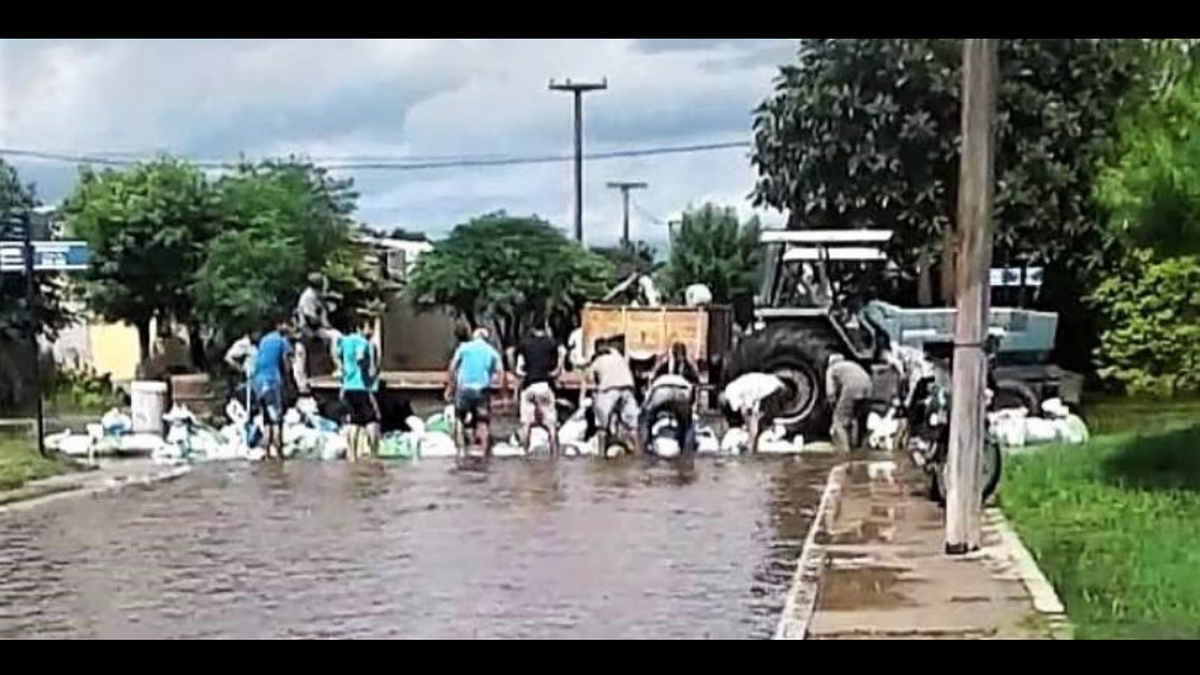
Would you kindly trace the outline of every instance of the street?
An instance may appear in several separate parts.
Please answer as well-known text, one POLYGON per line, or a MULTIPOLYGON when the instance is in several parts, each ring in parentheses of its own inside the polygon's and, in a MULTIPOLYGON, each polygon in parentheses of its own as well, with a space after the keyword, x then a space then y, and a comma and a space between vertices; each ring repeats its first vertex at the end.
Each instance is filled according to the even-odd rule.
POLYGON ((208 465, 177 481, 95 497, 68 499, 42 508, 0 516, 0 637, 149 638, 299 638, 303 637, 496 638, 763 638, 771 636, 832 460, 811 457, 699 460, 691 468, 669 462, 497 460, 486 473, 458 473, 448 461, 426 461, 415 465, 318 463, 208 465))

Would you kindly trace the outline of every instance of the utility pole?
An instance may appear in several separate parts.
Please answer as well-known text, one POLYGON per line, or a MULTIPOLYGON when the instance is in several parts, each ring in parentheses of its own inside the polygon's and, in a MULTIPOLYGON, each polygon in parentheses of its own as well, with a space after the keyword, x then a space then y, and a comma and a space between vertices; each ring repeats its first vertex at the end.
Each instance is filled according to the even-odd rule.
POLYGON ((618 189, 622 192, 623 208, 623 226, 621 243, 626 244, 630 243, 629 194, 631 190, 648 188, 648 184, 644 182, 630 182, 615 181, 607 183, 607 187, 613 189, 618 189))
POLYGON ((575 186, 575 238, 579 243, 583 244, 583 147, 582 132, 583 118, 582 95, 588 92, 607 89, 607 83, 606 78, 598 83, 573 83, 569 78, 562 83, 557 83, 552 79, 549 84, 549 89, 556 91, 568 91, 573 94, 574 104, 574 134, 575 152, 574 156, 575 186))
POLYGON ((963 64, 962 148, 958 211, 958 239, 961 246, 956 275, 957 310, 953 359, 953 386, 946 509, 946 552, 955 556, 980 548, 982 503, 981 462, 985 440, 985 398, 987 366, 986 340, 988 335, 989 301, 989 273, 992 249, 992 209, 994 185, 994 127, 998 73, 998 47, 996 39, 966 39, 964 43, 963 64))

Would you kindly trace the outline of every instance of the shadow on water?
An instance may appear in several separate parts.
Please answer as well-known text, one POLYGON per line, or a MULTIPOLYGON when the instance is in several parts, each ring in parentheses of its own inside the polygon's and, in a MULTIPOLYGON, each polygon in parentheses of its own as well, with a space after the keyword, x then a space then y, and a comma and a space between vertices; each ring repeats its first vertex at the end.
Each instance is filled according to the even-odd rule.
POLYGON ((1177 490, 1200 491, 1200 425, 1151 436, 1134 436, 1123 441, 1121 446, 1110 454, 1103 462, 1102 469, 1105 479, 1115 484, 1150 490, 1177 490))

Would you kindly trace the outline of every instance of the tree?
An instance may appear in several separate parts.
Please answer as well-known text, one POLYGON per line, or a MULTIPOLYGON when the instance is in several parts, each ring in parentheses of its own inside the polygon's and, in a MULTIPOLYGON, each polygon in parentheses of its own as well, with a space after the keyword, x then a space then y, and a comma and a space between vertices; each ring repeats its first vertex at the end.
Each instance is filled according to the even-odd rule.
POLYGON ((353 242, 354 223, 351 217, 357 196, 352 181, 333 177, 326 169, 291 158, 244 165, 215 182, 220 232, 213 238, 190 287, 198 309, 209 325, 221 328, 219 342, 225 343, 252 329, 264 328, 290 314, 310 272, 321 272, 329 279, 331 295, 338 301, 330 320, 346 328, 356 311, 378 308, 377 302, 382 291, 379 280, 367 269, 362 251, 353 242))
POLYGON ((551 321, 557 326, 577 324, 577 313, 584 302, 601 297, 612 279, 612 265, 603 258, 579 246, 547 222, 535 216, 517 217, 498 212, 477 218, 455 228, 447 238, 434 244, 434 249, 419 258, 409 281, 409 290, 419 307, 451 306, 474 325, 492 321, 503 346, 514 346, 525 328, 543 321, 551 321))
MULTIPOLYGON (((953 249, 950 237, 957 199, 961 42, 943 39, 828 39, 804 41, 797 64, 783 67, 774 94, 759 107, 754 123, 755 145, 752 160, 760 175, 754 190, 754 203, 791 212, 791 227, 834 228, 885 228, 897 230, 892 255, 903 268, 918 273, 953 249)), ((1014 39, 1001 42, 997 135, 996 259, 1065 267, 1074 272, 1089 269, 1102 262, 1105 233, 1091 198, 1099 160, 1112 137, 1114 118, 1126 94, 1141 87, 1145 42, 1085 39, 1014 39)))
POLYGON ((740 224, 735 209, 706 204, 699 208, 686 211, 674 234, 666 267, 663 272, 666 292, 680 297, 686 287, 693 284, 706 284, 712 292, 714 302, 730 304, 736 297, 753 294, 756 289, 761 257, 759 242, 760 225, 756 217, 740 224))
POLYGON ((1132 251, 1115 272, 1103 281, 1089 299, 1092 306, 1100 312, 1104 320, 1104 329, 1096 352, 1100 377, 1119 386, 1129 393, 1165 396, 1200 393, 1200 257, 1180 256, 1160 260, 1148 249, 1132 251))
MULTIPOLYGON (((29 328, 26 300, 26 280, 23 274, 0 273, 0 406, 14 405, 24 399, 24 391, 29 379, 26 369, 27 364, 22 345, 27 348, 29 328)), ((21 223, 27 226, 32 210, 40 204, 33 186, 22 183, 16 169, 0 159, 0 234, 6 236, 24 234, 8 230, 7 225, 21 223)), ((33 312, 43 335, 52 338, 71 318, 63 303, 64 287, 55 275, 38 274, 36 280, 33 312)))
POLYGON ((617 280, 623 280, 635 274, 652 274, 656 268, 655 253, 652 247, 644 241, 624 242, 612 247, 595 247, 592 251, 608 260, 614 267, 614 275, 617 280))
POLYGON ((1196 131, 1200 126, 1200 69, 1195 68, 1194 57, 1181 64, 1173 53, 1169 64, 1160 68, 1171 75, 1160 78, 1169 82, 1121 117, 1119 124, 1119 138, 1112 155, 1102 168, 1096 191, 1098 201, 1108 209, 1113 233, 1131 246, 1154 249, 1160 256, 1200 253, 1200 135, 1196 131))
POLYGON ((69 230, 87 242, 91 250, 91 266, 83 276, 89 307, 108 320, 128 322, 137 328, 142 359, 149 358, 151 320, 180 322, 188 326, 195 356, 199 353, 199 328, 192 311, 191 280, 204 259, 207 244, 215 232, 216 219, 215 204, 208 180, 199 169, 181 160, 162 158, 125 171, 81 169, 80 182, 62 206, 69 230))

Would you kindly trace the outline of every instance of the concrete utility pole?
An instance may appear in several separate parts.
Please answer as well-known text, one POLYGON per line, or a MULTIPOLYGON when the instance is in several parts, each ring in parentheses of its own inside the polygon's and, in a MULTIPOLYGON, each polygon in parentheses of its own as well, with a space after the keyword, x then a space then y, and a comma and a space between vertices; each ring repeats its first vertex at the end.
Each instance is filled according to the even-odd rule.
POLYGON ((992 249, 992 209, 994 185, 994 126, 998 77, 998 47, 996 39, 968 39, 964 41, 963 63, 962 149, 958 212, 958 233, 961 247, 956 277, 957 314, 953 358, 953 382, 946 510, 946 552, 957 556, 980 548, 982 503, 981 462, 985 440, 985 398, 987 366, 985 343, 988 333, 989 301, 989 272, 992 249))
POLYGON ((630 182, 614 181, 606 183, 608 188, 621 190, 622 195, 623 205, 623 226, 621 242, 626 244, 630 242, 629 194, 631 190, 648 188, 648 184, 644 182, 630 182))
POLYGON ((552 79, 549 84, 549 89, 556 91, 568 91, 573 94, 574 104, 574 131, 575 153, 574 157, 575 183, 575 237, 578 242, 583 243, 583 163, 582 118, 583 114, 582 95, 588 92, 607 89, 607 83, 606 78, 599 83, 574 83, 569 79, 562 83, 557 83, 552 79))

